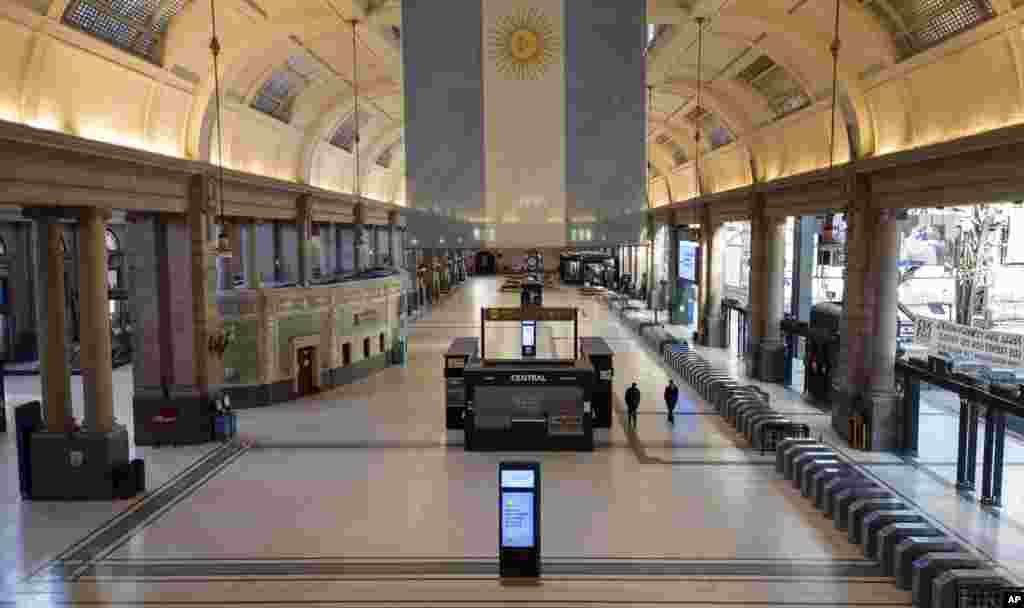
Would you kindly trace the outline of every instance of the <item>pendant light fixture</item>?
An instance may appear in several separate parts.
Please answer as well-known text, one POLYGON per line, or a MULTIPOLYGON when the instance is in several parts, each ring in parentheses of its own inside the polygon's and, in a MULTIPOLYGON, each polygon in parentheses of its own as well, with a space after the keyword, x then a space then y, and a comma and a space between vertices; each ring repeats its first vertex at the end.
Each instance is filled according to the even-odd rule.
POLYGON ((210 0, 211 16, 211 26, 212 36, 209 47, 211 52, 213 65, 215 107, 218 147, 218 179, 217 196, 219 204, 219 219, 220 231, 216 251, 218 257, 228 259, 232 257, 232 253, 225 223, 224 206, 224 178, 222 128, 221 89, 219 79, 219 68, 218 57, 221 49, 217 34, 215 5, 214 0, 210 0))

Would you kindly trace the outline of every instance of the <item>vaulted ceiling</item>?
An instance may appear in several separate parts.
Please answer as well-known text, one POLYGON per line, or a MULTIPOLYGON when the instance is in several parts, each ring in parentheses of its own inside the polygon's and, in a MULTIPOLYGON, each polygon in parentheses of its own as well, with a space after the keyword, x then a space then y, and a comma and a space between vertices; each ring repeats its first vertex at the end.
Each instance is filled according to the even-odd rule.
MULTIPOLYGON (((660 175, 670 174, 699 156, 730 145, 743 151, 752 178, 773 176, 772 161, 759 151, 766 127, 792 120, 795 115, 820 113, 831 105, 835 0, 647 0, 650 34, 647 57, 650 162, 660 175), (697 17, 704 18, 703 35, 698 32, 697 17), (702 102, 696 105, 699 80, 702 102)), ((302 143, 294 179, 314 182, 315 158, 326 145, 350 153, 357 145, 367 167, 391 168, 400 177, 404 163, 400 0, 216 0, 225 103, 254 111, 300 135, 302 143), (353 90, 359 84, 359 116, 353 90), (354 143, 357 122, 363 137, 354 143), (352 19, 358 20, 353 39, 352 19)), ((910 123, 912 107, 883 110, 871 91, 874 75, 915 62, 918 56, 1001 15, 1014 14, 1021 0, 839 0, 838 122, 842 160, 877 153, 887 128, 883 122, 901 114, 910 123)), ((26 7, 120 49, 190 86, 193 97, 181 138, 182 156, 211 159, 213 82, 209 49, 211 6, 208 0, 0 0, 26 7)), ((827 149, 832 132, 827 118, 809 137, 827 149)), ((233 146, 244 146, 245 134, 235 133, 233 146)), ((443 0, 438 0, 438 10, 457 10, 443 0)), ((910 104, 890 95, 885 104, 910 104)))

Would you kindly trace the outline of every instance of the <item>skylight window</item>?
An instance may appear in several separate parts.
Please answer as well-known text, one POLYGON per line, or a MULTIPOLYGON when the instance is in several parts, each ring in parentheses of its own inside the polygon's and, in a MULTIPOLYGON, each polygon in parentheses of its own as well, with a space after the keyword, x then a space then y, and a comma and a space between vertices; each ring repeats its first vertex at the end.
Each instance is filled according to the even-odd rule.
POLYGON ((675 165, 680 165, 685 163, 688 159, 685 147, 674 138, 666 134, 662 134, 657 138, 656 142, 661 145, 667 147, 672 156, 675 165))
POLYGON ((62 17, 65 24, 90 34, 112 45, 156 64, 160 64, 161 43, 170 21, 183 7, 186 0, 171 0, 164 2, 156 0, 72 0, 62 17))
MULTIPOLYGON (((348 116, 340 125, 331 140, 332 144, 348 152, 352 152, 356 133, 356 125, 354 113, 348 116)), ((359 131, 361 132, 368 124, 370 120, 370 115, 362 110, 359 113, 359 131)))
POLYGON ((299 54, 288 59, 284 66, 273 73, 260 90, 252 102, 252 107, 284 122, 290 121, 292 102, 302 90, 320 78, 322 68, 313 60, 304 54, 299 54))
POLYGON ((893 35, 904 58, 908 57, 940 43, 956 35, 969 30, 995 16, 990 0, 860 0, 893 35))

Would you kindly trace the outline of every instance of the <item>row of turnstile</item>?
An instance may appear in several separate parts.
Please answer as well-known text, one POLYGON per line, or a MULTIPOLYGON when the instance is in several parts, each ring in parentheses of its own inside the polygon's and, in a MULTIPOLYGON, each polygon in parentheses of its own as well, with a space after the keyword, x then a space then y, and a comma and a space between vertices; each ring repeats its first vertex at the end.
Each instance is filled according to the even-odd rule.
POLYGON ((862 545, 865 557, 878 561, 884 574, 894 578, 898 588, 912 591, 914 604, 921 607, 952 608, 960 605, 961 596, 967 590, 980 597, 988 597, 1001 601, 1002 592, 1012 584, 990 562, 974 554, 958 540, 948 535, 896 493, 870 477, 827 444, 809 437, 807 427, 773 411, 767 394, 756 387, 743 385, 727 373, 718 369, 683 344, 665 344, 662 353, 671 366, 754 445, 764 450, 775 450, 777 471, 829 518, 838 530, 846 531, 850 542, 862 545))

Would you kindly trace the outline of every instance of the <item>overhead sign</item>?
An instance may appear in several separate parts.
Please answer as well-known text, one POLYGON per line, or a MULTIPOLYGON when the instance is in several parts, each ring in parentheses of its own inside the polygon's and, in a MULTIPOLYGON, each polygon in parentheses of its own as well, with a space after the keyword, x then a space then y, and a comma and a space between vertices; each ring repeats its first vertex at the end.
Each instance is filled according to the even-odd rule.
POLYGON ((960 359, 970 360, 996 367, 1024 368, 1024 334, 1016 334, 986 330, 957 324, 941 320, 918 317, 915 320, 913 344, 928 348, 930 352, 960 359))
POLYGON ((561 321, 570 322, 576 320, 576 308, 568 308, 518 307, 514 308, 495 307, 482 309, 485 321, 513 321, 517 322, 526 320, 543 321, 561 321))

